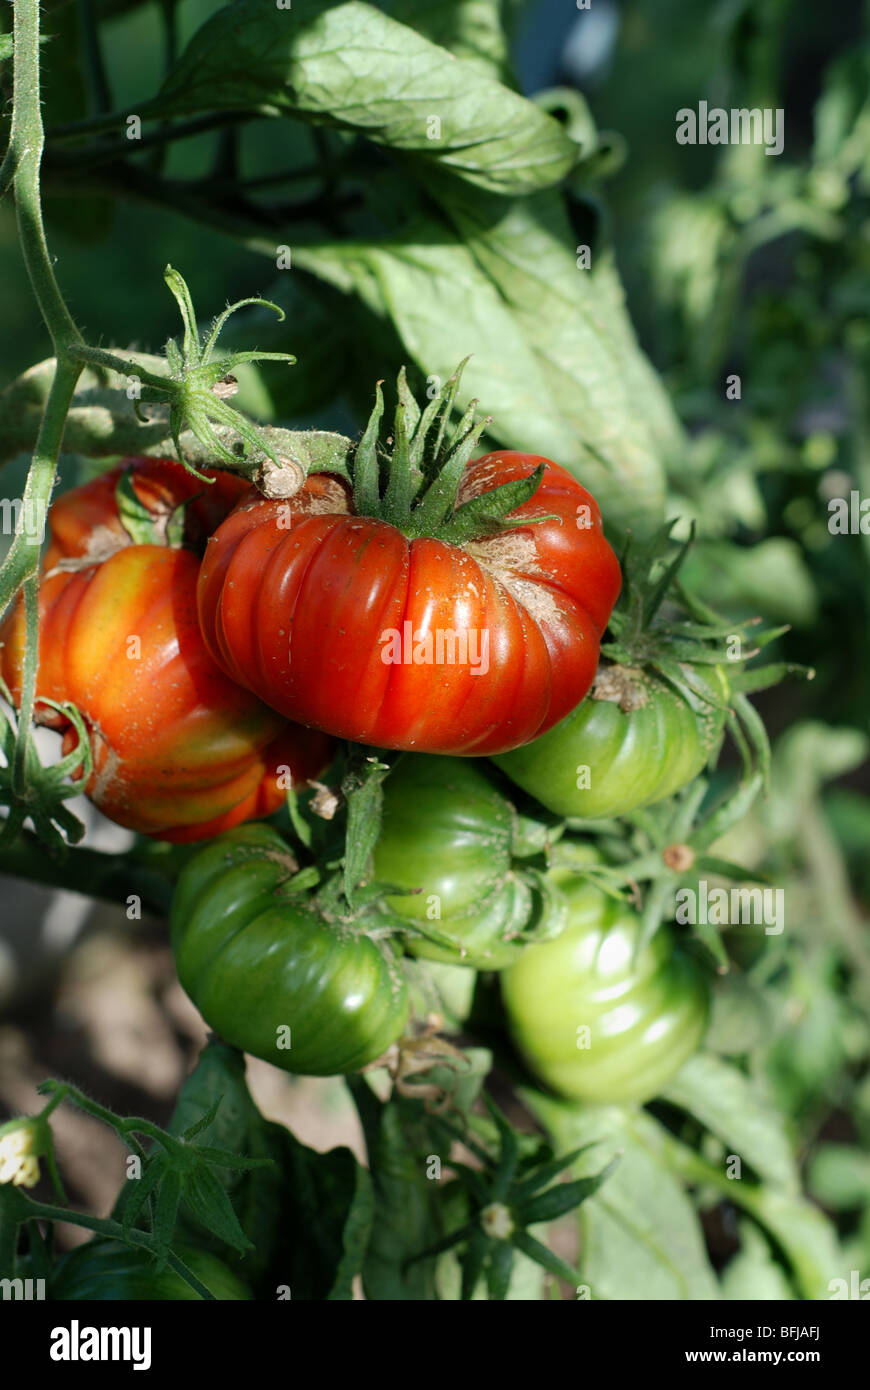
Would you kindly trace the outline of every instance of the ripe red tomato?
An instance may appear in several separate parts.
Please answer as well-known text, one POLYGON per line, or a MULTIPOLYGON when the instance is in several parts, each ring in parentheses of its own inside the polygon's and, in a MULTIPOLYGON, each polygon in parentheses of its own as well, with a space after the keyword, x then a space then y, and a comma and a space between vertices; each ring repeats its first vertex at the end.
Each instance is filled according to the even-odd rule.
POLYGON ((180 464, 170 458, 126 458, 122 464, 59 497, 52 505, 50 513, 51 537, 42 568, 47 575, 59 560, 88 554, 103 555, 112 547, 127 546, 132 542, 121 521, 116 500, 117 484, 124 473, 128 473, 136 496, 156 521, 167 517, 179 507, 184 506, 184 544, 188 548, 201 553, 207 539, 249 489, 249 483, 242 477, 218 470, 202 469, 203 473, 215 481, 205 484, 180 464))
POLYGON ((555 518, 491 535, 483 525, 479 538, 458 544, 405 532, 381 519, 354 514, 351 489, 337 478, 314 474, 290 500, 268 500, 252 492, 219 527, 207 544, 199 581, 200 624, 209 651, 227 673, 286 716, 352 740, 383 747, 475 755, 512 749, 549 729, 584 697, 595 675, 600 639, 621 586, 618 562, 603 535, 599 510, 593 498, 565 469, 534 455, 507 451, 484 456, 467 464, 457 500, 460 505, 505 483, 526 479, 542 464, 543 477, 533 497, 510 513, 510 519, 548 515, 555 518))
MULTIPOLYGON (((287 775, 278 771, 286 767, 295 785, 318 775, 330 758, 330 742, 323 735, 291 725, 224 676, 208 655, 200 636, 196 613, 197 557, 188 550, 156 545, 125 545, 110 486, 87 484, 81 513, 77 488, 60 499, 49 515, 52 531, 39 598, 40 657, 36 698, 72 702, 79 708, 90 731, 94 766, 84 790, 105 815, 130 829, 176 841, 197 840, 278 809, 284 798, 287 775), (98 563, 87 563, 91 536, 82 521, 99 517, 110 542, 121 547, 98 563), (82 566, 68 571, 56 566, 77 553, 82 566)), ((18 703, 24 650, 24 612, 20 601, 0 629, 0 674, 18 703)), ((64 752, 75 743, 75 731, 58 711, 37 702, 36 720, 64 732, 64 752)), ((139 496, 147 496, 154 477, 149 463, 139 496)))

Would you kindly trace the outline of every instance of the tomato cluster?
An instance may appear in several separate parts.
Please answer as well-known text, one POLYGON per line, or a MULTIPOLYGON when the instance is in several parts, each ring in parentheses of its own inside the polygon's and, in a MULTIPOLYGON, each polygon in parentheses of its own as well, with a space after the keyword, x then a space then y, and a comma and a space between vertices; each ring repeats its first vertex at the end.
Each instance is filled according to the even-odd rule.
MULTIPOLYGON (((638 914, 589 880, 594 854, 563 821, 617 815, 662 799, 695 777, 721 741, 728 682, 715 666, 691 682, 698 698, 684 699, 654 673, 599 663, 599 647, 620 589, 620 571, 594 500, 564 468, 536 456, 501 451, 468 462, 448 452, 424 488, 424 450, 408 457, 421 500, 361 478, 312 474, 291 497, 269 497, 226 471, 195 476, 169 459, 130 459, 55 503, 40 584, 36 719, 62 733, 68 750, 78 737, 70 705, 83 716, 92 762, 83 790, 108 817, 139 832, 170 840, 210 840, 185 866, 173 895, 172 940, 180 980, 209 1023, 227 1042, 299 1074, 336 1074, 366 1067, 403 1038, 416 998, 411 958, 501 974, 505 1017, 518 1051, 542 1082, 564 1096, 624 1103, 653 1096, 698 1043, 706 1020, 706 986, 698 967, 662 932, 638 952, 638 914), (351 850, 320 852, 300 828, 303 789, 329 774, 338 738, 398 753, 371 805, 367 877, 348 882, 351 850), (294 834, 259 823, 287 803, 294 834)), ((22 696, 26 616, 21 600, 0 629, 0 674, 14 700, 22 696)), ((109 1281, 138 1278, 108 1245, 100 1254, 109 1281)), ((333 813, 352 792, 346 783, 320 787, 333 813)))

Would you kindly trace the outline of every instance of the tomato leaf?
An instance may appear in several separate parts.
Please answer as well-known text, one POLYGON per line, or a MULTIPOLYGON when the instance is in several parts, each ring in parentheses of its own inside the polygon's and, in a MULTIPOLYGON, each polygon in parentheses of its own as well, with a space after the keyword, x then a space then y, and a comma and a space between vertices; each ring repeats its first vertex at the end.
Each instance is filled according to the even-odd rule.
POLYGON ((158 1253, 158 1270, 164 1269, 175 1230, 182 1189, 182 1178, 179 1171, 170 1168, 162 1174, 155 1204, 153 1231, 158 1253))
POLYGON ((769 1181, 786 1195, 799 1192, 799 1179, 785 1122, 772 1103, 770 1096, 759 1079, 750 1079, 729 1063, 705 1053, 701 1053, 689 1059, 663 1093, 663 1099, 687 1111, 698 1119, 761 1177, 769 1181))
POLYGON ((719 1291, 709 1263, 698 1218, 679 1178, 673 1173, 664 1150, 665 1131, 646 1111, 572 1105, 524 1089, 521 1096, 552 1134, 556 1146, 589 1145, 572 1167, 578 1178, 590 1176, 621 1150, 620 1162, 603 1187, 581 1205, 578 1216, 582 1241, 580 1267, 581 1281, 589 1286, 593 1299, 619 1300, 678 1299, 696 1300, 715 1299, 719 1291))
MULTIPOLYGON (((320 1154, 299 1143, 287 1129, 262 1117, 247 1089, 243 1054, 214 1040, 206 1046, 193 1073, 184 1084, 169 1130, 179 1135, 212 1112, 209 1136, 225 1150, 272 1162, 250 1171, 229 1170, 216 1176, 251 1247, 243 1259, 213 1240, 222 1257, 253 1289, 256 1296, 274 1298, 276 1286, 289 1286, 293 1300, 351 1299, 353 1279, 361 1268, 371 1223, 372 1200, 370 1179, 347 1148, 320 1154), (223 1098, 215 1114, 213 1108, 218 1097, 223 1098)), ((196 1239, 202 1243, 203 1235, 197 1226, 196 1239)))
POLYGON ((212 1171, 203 1164, 195 1167, 185 1178, 182 1192, 183 1198, 195 1219, 200 1226, 237 1251, 243 1252, 253 1247, 245 1235, 234 1212, 226 1190, 212 1171))
POLYGON ((414 215, 390 239, 300 244, 293 263, 363 301, 376 318, 393 322, 408 354, 425 374, 447 381, 459 348, 471 355, 456 402, 461 409, 478 397, 492 417, 486 433, 504 447, 529 449, 562 463, 592 492, 609 521, 616 525, 636 524, 646 530, 662 512, 664 489, 662 458, 680 458, 684 440, 666 396, 635 341, 623 304, 617 298, 604 257, 594 271, 578 271, 572 251, 573 234, 557 194, 543 194, 524 201, 489 200, 476 192, 457 209, 461 191, 456 180, 428 181, 426 189, 436 193, 454 220, 455 234, 428 216, 414 215))
POLYGON ((775 1257, 770 1244, 763 1233, 751 1220, 743 1219, 738 1223, 740 1248, 721 1273, 722 1297, 731 1300, 749 1300, 768 1301, 793 1300, 796 1296, 782 1267, 775 1257))
POLYGON ((430 0, 375 0, 378 8, 445 48, 486 74, 513 85, 510 73, 510 58, 503 20, 501 0, 451 0, 451 4, 432 4, 430 0))
POLYGON ((523 194, 559 181, 575 164, 578 150, 556 120, 530 102, 416 32, 359 0, 307 0, 304 6, 280 9, 257 0, 235 0, 202 25, 171 70, 149 114, 171 115, 216 109, 257 109, 296 116, 365 135, 377 143, 429 164, 438 163, 478 187, 523 194))

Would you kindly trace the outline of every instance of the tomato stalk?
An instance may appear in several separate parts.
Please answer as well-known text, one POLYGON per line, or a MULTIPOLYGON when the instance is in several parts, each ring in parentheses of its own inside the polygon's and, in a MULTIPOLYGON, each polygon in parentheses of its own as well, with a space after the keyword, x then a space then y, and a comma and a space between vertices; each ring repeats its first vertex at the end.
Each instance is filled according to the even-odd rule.
MULTIPOLYGON (((166 457, 172 446, 168 416, 156 414, 145 423, 134 413, 133 402, 125 394, 131 371, 143 382, 145 373, 154 372, 158 376, 164 360, 150 353, 127 353, 124 359, 98 349, 84 348, 94 359, 79 379, 73 403, 66 420, 62 449, 91 458, 134 456, 166 457), (117 360, 120 371, 108 364, 117 360)), ((0 392, 0 465, 35 446, 44 407, 55 370, 55 359, 48 359, 30 368, 0 392)), ((355 448, 352 439, 329 430, 289 430, 267 424, 261 427, 262 436, 282 462, 302 474, 329 472, 349 479, 348 460, 355 448)), ((214 463, 213 452, 188 429, 184 429, 180 437, 183 460, 197 468, 214 463)), ((233 426, 215 425, 218 438, 229 447, 239 439, 233 426)), ((249 467, 237 455, 230 472, 249 467)))
MULTIPOLYGON (((66 416, 82 367, 69 356, 69 349, 82 339, 59 290, 46 240, 41 210, 40 171, 44 140, 40 94, 39 43, 39 6, 36 0, 14 0, 13 111, 9 147, 3 166, 4 184, 11 175, 20 242, 27 272, 41 313, 54 345, 56 362, 51 389, 45 405, 12 545, 0 569, 0 610, 1 614, 25 580, 38 571, 40 540, 27 532, 26 517, 47 513, 66 416)), ((29 737, 29 725, 25 724, 24 738, 29 737)), ((31 657, 35 677, 35 652, 31 657)))

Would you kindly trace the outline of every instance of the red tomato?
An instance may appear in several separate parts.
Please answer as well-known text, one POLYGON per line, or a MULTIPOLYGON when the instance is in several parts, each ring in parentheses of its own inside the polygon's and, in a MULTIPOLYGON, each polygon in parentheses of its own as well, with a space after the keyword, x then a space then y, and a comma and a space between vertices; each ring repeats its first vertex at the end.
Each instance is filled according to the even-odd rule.
POLYGON ((504 483, 529 477, 540 463, 546 467, 534 497, 510 514, 511 518, 552 515, 556 518, 456 545, 432 538, 411 538, 387 522, 353 514, 350 488, 337 478, 314 474, 291 500, 268 500, 252 492, 221 525, 206 546, 199 584, 200 625, 209 650, 225 671, 287 717, 356 741, 386 747, 472 755, 496 753, 521 745, 552 727, 585 696, 596 671, 600 639, 621 586, 618 562, 603 535, 599 508, 589 493, 563 468, 533 455, 506 451, 485 456, 468 464, 458 498, 459 505, 504 483))
MULTIPOLYGON (((209 657, 199 633, 196 611, 197 557, 187 549, 125 544, 113 500, 118 471, 65 495, 51 510, 52 540, 47 553, 39 600, 40 657, 36 697, 75 703, 91 732, 94 768, 84 790, 102 812, 118 823, 144 833, 178 841, 202 839, 253 817, 270 815, 284 800, 288 768, 293 784, 315 778, 330 759, 330 742, 321 734, 292 726, 226 677, 209 657), (90 554, 89 522, 105 528, 105 538, 121 546, 104 560, 72 570, 56 569, 59 561, 90 554)), ((20 601, 0 629, 0 673, 18 703, 24 648, 24 611, 20 601)), ((77 738, 68 721, 51 707, 37 704, 36 720, 64 732, 64 752, 77 738)), ((163 470, 170 491, 161 500, 181 500, 189 475, 180 481, 163 470)), ((149 460, 138 494, 144 501, 157 477, 149 460)), ((231 504, 235 486, 225 491, 223 511, 231 504)))
POLYGON ((124 472, 130 473, 135 493, 155 518, 166 517, 184 503, 184 540, 187 547, 201 553, 206 540, 250 487, 246 480, 230 473, 207 469, 200 470, 215 481, 203 483, 180 464, 171 459, 142 457, 126 459, 121 465, 64 494, 52 505, 50 513, 51 539, 43 564, 44 573, 49 573, 58 560, 107 550, 111 545, 130 545, 130 538, 120 521, 115 495, 118 482, 124 472))

